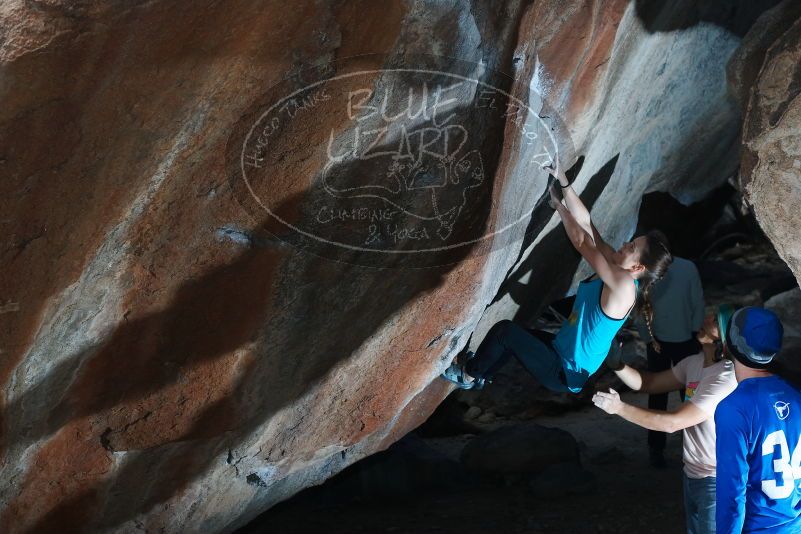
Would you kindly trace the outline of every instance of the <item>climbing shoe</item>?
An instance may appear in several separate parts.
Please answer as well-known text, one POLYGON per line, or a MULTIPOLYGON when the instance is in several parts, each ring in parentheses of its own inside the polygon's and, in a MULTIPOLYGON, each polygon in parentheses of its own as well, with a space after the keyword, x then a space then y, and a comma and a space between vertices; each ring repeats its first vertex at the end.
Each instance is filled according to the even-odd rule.
POLYGON ((482 389, 485 384, 485 380, 480 378, 474 378, 471 380, 466 377, 465 368, 466 362, 473 356, 473 352, 468 352, 462 363, 458 362, 459 358, 458 356, 445 371, 441 375, 442 378, 451 382, 461 389, 482 389))

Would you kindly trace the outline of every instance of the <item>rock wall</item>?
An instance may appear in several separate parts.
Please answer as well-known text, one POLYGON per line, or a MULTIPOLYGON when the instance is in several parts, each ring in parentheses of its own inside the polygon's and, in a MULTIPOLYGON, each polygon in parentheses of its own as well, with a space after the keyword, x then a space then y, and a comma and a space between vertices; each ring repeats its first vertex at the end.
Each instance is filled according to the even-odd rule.
POLYGON ((0 288, 2 416, 0 530, 7 532, 62 530, 202 532, 231 531, 275 503, 384 447, 426 419, 450 389, 436 375, 494 316, 530 312, 568 289, 579 263, 543 201, 546 182, 541 155, 556 156, 565 167, 581 161, 576 183, 612 244, 630 236, 642 193, 662 188, 687 201, 701 197, 735 171, 740 106, 727 93, 725 66, 759 9, 720 14, 624 1, 313 1, 199 0, 37 2, 9 0, 0 5, 0 186, 6 239, 0 288), (455 99, 425 92, 422 107, 440 103, 439 114, 409 114, 398 132, 378 109, 377 93, 402 110, 407 88, 426 86, 453 88, 455 99), (341 100, 366 88, 373 95, 359 102, 341 100), (460 150, 436 152, 447 145, 452 133, 460 150))
POLYGON ((752 206, 760 225, 775 246, 778 252, 801 283, 801 240, 798 230, 801 220, 801 28, 800 10, 796 2, 784 8, 791 13, 781 13, 777 30, 772 32, 777 38, 764 47, 768 50, 751 62, 751 72, 757 72, 750 94, 743 132, 743 150, 740 174, 740 186, 748 203, 752 206))
MULTIPOLYGON (((3 107, 0 136, 4 219, 2 365, 3 417, 0 531, 8 532, 161 530, 171 532, 227 532, 303 488, 323 481, 347 465, 386 446, 425 419, 449 390, 434 378, 463 344, 483 305, 494 293, 498 273, 485 274, 487 256, 478 254, 428 269, 386 265, 310 253, 263 211, 253 210, 240 195, 244 185, 228 168, 227 152, 273 86, 315 67, 367 52, 405 54, 456 49, 462 58, 494 67, 509 65, 522 5, 514 0, 497 9, 488 2, 294 2, 217 1, 3 3, 0 10, 3 107)), ((323 166, 303 151, 314 129, 321 144, 339 124, 318 110, 292 123, 282 175, 266 187, 282 213, 314 202, 306 188, 323 166)), ((496 205, 507 205, 516 188, 504 189, 504 173, 492 192, 496 205)), ((498 208, 481 223, 507 215, 498 208)))
MULTIPOLYGON (((535 51, 544 68, 545 91, 566 125, 559 145, 570 148, 569 159, 578 189, 606 240, 615 247, 630 237, 635 228, 642 194, 665 190, 685 204, 697 201, 736 173, 740 144, 740 111, 727 82, 726 63, 740 48, 741 36, 757 17, 756 4, 741 3, 731 12, 719 13, 707 2, 536 2, 521 22, 521 49, 535 51)), ((517 259, 470 341, 474 349, 497 319, 513 317, 523 321, 539 314, 544 305, 572 291, 589 272, 561 231, 549 231, 558 223, 547 209, 534 211, 517 259)))
MULTIPOLYGON (((784 331, 783 348, 790 347, 796 347, 801 348, 801 329, 799 329, 798 320, 801 310, 801 289, 796 288, 794 289, 777 295, 765 302, 765 307, 775 312, 779 317, 784 327, 784 331)), ((794 362, 796 367, 798 366, 798 362, 794 362)), ((785 350, 781 353, 785 356, 785 350)))

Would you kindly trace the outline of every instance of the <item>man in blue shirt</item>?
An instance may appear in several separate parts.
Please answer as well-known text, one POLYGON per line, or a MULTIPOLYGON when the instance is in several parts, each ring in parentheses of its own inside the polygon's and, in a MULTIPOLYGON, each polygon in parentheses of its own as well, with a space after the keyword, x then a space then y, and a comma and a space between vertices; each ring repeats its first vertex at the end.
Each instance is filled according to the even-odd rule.
POLYGON ((716 521, 718 533, 763 532, 801 532, 801 428, 801 391, 782 377, 787 373, 773 360, 781 348, 783 328, 777 316, 764 308, 749 307, 737 310, 728 324, 725 351, 734 362, 738 388, 719 404, 716 411, 717 497, 716 521))

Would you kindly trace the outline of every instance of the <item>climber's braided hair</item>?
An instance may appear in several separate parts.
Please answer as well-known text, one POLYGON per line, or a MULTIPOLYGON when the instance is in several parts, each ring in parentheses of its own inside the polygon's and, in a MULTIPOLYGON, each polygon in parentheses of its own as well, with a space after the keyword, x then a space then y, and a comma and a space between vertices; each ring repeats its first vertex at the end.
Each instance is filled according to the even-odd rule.
POLYGON ((646 246, 643 250, 639 262, 646 268, 646 273, 639 278, 640 298, 637 299, 636 310, 645 321, 654 345, 658 351, 658 344, 653 332, 653 308, 650 296, 653 283, 659 280, 663 277, 674 258, 669 249, 669 244, 666 236, 658 230, 652 230, 646 234, 646 246))

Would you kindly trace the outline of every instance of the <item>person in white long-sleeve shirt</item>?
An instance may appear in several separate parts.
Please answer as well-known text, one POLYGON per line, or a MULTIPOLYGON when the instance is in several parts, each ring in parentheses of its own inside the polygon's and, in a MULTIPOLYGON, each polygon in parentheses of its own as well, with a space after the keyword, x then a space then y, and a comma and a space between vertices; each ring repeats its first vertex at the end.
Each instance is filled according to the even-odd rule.
POLYGON ((610 361, 618 377, 635 391, 652 392, 665 392, 682 389, 686 391, 689 401, 670 411, 648 410, 622 402, 618 393, 611 389, 607 392, 597 392, 593 398, 595 405, 611 414, 616 414, 629 421, 648 429, 672 432, 683 429, 684 493, 687 534, 716 534, 716 470, 728 460, 723 456, 716 456, 715 432, 715 415, 717 406, 737 387, 733 363, 723 359, 721 336, 734 310, 728 306, 721 306, 715 315, 708 315, 698 335, 703 352, 684 359, 671 369, 655 373, 636 370, 617 361, 610 361))

